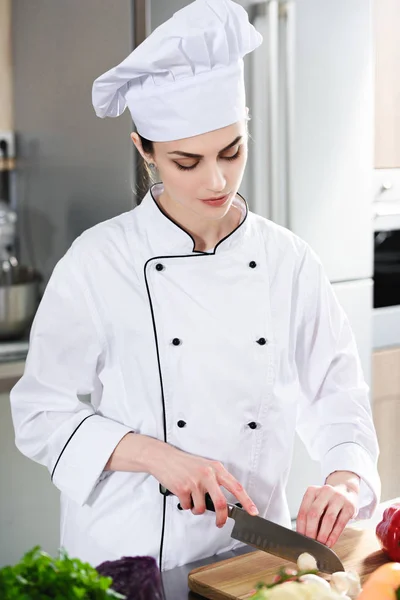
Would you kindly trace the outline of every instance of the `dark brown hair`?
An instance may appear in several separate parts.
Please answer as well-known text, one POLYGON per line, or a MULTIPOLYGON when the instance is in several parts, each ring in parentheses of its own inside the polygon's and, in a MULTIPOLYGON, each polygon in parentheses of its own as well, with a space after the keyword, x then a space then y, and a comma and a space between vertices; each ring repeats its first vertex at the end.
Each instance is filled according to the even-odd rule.
MULTIPOLYGON (((138 135, 142 145, 142 147, 145 153, 149 155, 154 155, 154 145, 153 141, 151 141, 143 137, 139 134, 138 135)), ((150 180, 153 180, 153 173, 151 169, 149 168, 148 164, 145 160, 144 162, 144 166, 148 176, 150 180)))
POLYGON ((139 134, 138 135, 138 136, 141 141, 144 152, 151 155, 154 153, 154 147, 153 142, 143 137, 139 134))

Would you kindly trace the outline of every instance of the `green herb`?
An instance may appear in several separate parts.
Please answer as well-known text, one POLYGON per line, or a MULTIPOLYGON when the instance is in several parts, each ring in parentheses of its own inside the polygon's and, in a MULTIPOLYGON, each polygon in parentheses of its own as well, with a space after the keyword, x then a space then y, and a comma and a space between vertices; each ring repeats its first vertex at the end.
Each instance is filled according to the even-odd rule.
POLYGON ((254 595, 249 598, 249 600, 263 600, 268 597, 267 590, 271 589, 285 582, 290 581, 298 581, 302 575, 311 574, 318 574, 318 570, 297 570, 293 569, 294 573, 289 569, 289 573, 286 568, 282 567, 277 573, 274 582, 269 584, 262 582, 257 583, 255 587, 257 591, 254 595))
POLYGON ((67 552, 61 549, 59 558, 55 559, 51 557, 37 546, 24 555, 20 562, 13 566, 8 566, 0 569, 0 600, 66 600, 97 600, 126 599, 123 595, 117 593, 111 589, 112 579, 102 576, 89 564, 68 556, 67 552))
POLYGON ((270 584, 261 583, 257 584, 257 589, 264 588, 270 589, 278 585, 288 581, 299 581, 300 577, 307 574, 318 574, 318 570, 295 570, 295 573, 288 573, 286 568, 282 567, 277 573, 276 579, 277 580, 270 584))

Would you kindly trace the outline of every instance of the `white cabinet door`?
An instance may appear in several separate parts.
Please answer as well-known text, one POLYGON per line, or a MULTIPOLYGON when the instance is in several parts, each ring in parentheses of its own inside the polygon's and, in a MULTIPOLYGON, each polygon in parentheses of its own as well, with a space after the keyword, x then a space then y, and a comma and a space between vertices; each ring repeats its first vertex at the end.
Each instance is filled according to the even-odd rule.
MULTIPOLYGON (((335 292, 349 319, 356 341, 366 382, 371 386, 371 367, 372 355, 371 350, 372 328, 372 297, 373 281, 368 279, 357 282, 341 283, 333 285, 335 292)), ((295 518, 308 485, 318 485, 322 483, 319 463, 312 461, 300 439, 296 437, 292 466, 287 489, 288 502, 291 516, 295 518)))
POLYGON ((318 0, 299 0, 296 4, 293 181, 289 226, 294 232, 307 241, 321 258, 330 280, 336 282, 371 277, 373 265, 372 254, 372 184, 374 128, 373 95, 373 25, 371 17, 371 0, 337 0, 331 3, 318 0))
POLYGON ((400 95, 400 81, 398 75, 400 67, 400 46, 399 41, 400 17, 399 4, 398 0, 374 0, 374 22, 376 35, 375 40, 376 73, 375 86, 375 141, 375 169, 400 169, 400 113, 398 107, 398 99, 400 95))

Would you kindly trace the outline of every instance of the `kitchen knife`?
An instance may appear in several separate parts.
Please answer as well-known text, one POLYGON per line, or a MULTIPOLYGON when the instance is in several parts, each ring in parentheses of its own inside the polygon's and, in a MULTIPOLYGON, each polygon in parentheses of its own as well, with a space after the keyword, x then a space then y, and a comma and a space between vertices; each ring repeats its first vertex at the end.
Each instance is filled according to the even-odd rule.
MULTIPOLYGON (((251 546, 289 561, 296 563, 300 554, 309 553, 315 558, 319 571, 331 574, 338 571, 345 571, 344 566, 334 551, 312 538, 258 516, 252 516, 243 509, 240 504, 235 505, 228 503, 228 517, 235 520, 235 524, 231 534, 232 538, 251 546)), ((205 496, 206 509, 216 512, 212 500, 208 492, 205 496)), ((166 496, 173 494, 160 484, 160 492, 166 496)))

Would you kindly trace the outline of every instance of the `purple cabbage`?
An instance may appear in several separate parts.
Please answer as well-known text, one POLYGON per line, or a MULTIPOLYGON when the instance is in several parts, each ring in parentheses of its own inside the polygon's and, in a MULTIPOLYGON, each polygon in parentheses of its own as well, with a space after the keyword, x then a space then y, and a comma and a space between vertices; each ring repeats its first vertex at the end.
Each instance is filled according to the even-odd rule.
POLYGON ((140 556, 136 557, 124 557, 120 559, 112 561, 105 561, 95 568, 100 575, 112 578, 113 582, 111 588, 117 592, 126 596, 126 600, 165 600, 160 570, 155 559, 148 556, 140 556))

